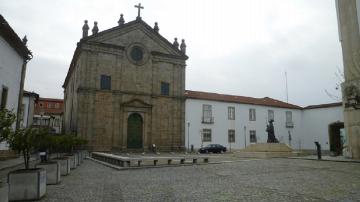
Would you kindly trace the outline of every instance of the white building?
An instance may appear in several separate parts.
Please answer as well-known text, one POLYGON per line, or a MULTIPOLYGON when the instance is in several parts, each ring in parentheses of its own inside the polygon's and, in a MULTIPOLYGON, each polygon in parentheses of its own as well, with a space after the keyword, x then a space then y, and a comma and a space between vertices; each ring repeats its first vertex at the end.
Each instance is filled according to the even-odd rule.
POLYGON ((317 141, 322 145, 322 150, 330 150, 330 144, 338 144, 334 140, 330 143, 329 129, 332 129, 331 137, 336 136, 336 140, 340 139, 340 128, 343 127, 343 116, 341 103, 336 103, 325 105, 319 105, 309 106, 304 108, 267 97, 263 98, 255 98, 194 91, 186 91, 186 123, 185 146, 197 148, 212 143, 222 144, 228 148, 236 149, 240 149, 250 144, 263 142, 267 142, 267 138, 266 127, 270 119, 274 119, 274 128, 277 139, 281 142, 289 144, 293 148, 299 150, 314 150, 315 146, 314 142, 317 141))
POLYGON ((33 122, 34 112, 34 108, 35 104, 38 100, 39 99, 39 95, 33 92, 24 91, 23 95, 23 99, 21 110, 21 122, 20 120, 21 126, 22 128, 26 128, 32 126, 33 122))
MULTIPOLYGON (((6 20, 0 14, 0 110, 5 108, 13 111, 19 117, 21 111, 17 109, 21 107, 24 81, 25 77, 26 68, 26 64, 32 57, 31 53, 26 46, 26 38, 23 42, 10 26, 6 20)), ((0 150, 7 149, 4 143, 0 144, 0 150)), ((21 123, 19 118, 17 121, 17 127, 21 123)))

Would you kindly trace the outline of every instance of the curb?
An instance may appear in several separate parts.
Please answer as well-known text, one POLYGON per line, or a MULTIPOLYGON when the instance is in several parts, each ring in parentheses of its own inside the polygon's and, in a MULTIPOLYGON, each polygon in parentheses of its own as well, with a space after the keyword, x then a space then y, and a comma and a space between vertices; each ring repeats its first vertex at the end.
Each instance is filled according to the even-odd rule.
POLYGON ((302 158, 287 157, 289 158, 287 159, 292 159, 305 160, 320 161, 318 162, 322 161, 333 162, 350 163, 360 163, 360 161, 356 160, 340 160, 324 159, 318 160, 318 159, 302 158))

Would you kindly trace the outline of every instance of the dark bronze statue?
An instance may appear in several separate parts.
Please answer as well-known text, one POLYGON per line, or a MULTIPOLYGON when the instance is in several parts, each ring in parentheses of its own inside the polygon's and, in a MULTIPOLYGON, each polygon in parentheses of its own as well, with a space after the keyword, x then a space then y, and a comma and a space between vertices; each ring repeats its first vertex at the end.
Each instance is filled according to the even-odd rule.
POLYGON ((268 138, 267 142, 270 143, 279 143, 279 142, 275 136, 274 132, 274 128, 273 124, 274 120, 270 120, 268 125, 267 126, 266 132, 268 133, 268 138))

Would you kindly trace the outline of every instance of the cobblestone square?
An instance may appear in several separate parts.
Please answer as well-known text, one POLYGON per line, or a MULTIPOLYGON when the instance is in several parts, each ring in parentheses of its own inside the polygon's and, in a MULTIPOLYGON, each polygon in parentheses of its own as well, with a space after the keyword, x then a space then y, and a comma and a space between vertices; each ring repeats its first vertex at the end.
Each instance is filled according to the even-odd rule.
POLYGON ((89 160, 76 169, 68 176, 62 178, 61 184, 47 187, 47 196, 41 201, 77 201, 197 201, 360 201, 360 163, 333 162, 293 159, 275 159, 245 160, 229 163, 159 168, 154 168, 127 170, 116 170, 89 160))

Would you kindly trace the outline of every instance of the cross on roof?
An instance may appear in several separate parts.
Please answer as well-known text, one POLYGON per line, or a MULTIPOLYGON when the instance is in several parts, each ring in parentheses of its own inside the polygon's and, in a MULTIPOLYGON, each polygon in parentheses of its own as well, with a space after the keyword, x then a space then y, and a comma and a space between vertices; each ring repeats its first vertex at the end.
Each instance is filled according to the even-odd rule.
POLYGON ((138 14, 137 19, 141 19, 140 14, 140 10, 145 8, 142 6, 141 7, 141 3, 137 4, 139 5, 135 5, 136 8, 138 8, 138 14))

